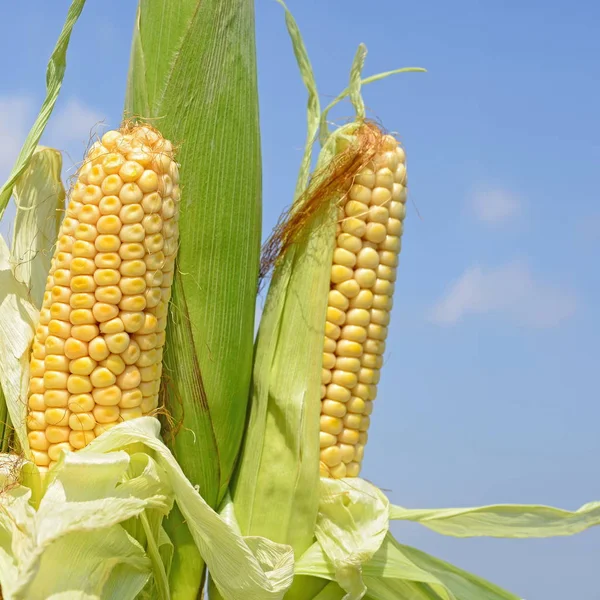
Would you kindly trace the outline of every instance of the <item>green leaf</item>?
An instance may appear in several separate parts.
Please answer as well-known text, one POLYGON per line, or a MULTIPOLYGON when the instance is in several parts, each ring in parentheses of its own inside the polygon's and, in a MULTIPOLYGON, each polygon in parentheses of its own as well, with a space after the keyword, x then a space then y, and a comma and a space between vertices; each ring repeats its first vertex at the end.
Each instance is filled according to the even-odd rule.
POLYGON ((253 351, 254 321, 261 228, 261 170, 254 31, 254 9, 252 0, 184 0, 166 3, 162 0, 141 0, 139 7, 132 48, 125 115, 151 119, 154 125, 180 148, 177 155, 183 192, 180 223, 180 245, 165 355, 165 373, 168 408, 178 426, 174 440, 166 439, 192 483, 199 485, 206 502, 215 507, 225 493, 234 467, 245 424, 253 351))
POLYGON ((26 286, 15 279, 12 269, 10 253, 4 239, 0 235, 0 378, 7 410, 21 447, 28 457, 29 449, 25 421, 27 404, 21 400, 27 396, 27 389, 29 382, 29 351, 39 316, 38 312, 29 301, 29 292, 26 286))
POLYGON ((391 506, 390 519, 414 521, 444 535, 459 537, 476 537, 481 536, 507 538, 538 538, 573 535, 589 528, 600 524, 600 502, 591 502, 574 511, 569 511, 541 505, 494 505, 470 508, 454 509, 408 509, 398 506, 391 506))
POLYGON ((27 167, 31 158, 34 153, 55 105, 62 83, 66 67, 66 54, 72 30, 80 15, 85 4, 85 0, 73 0, 68 12, 64 26, 48 63, 46 74, 46 95, 39 114, 28 135, 7 181, 0 190, 0 219, 1 219, 12 194, 14 185, 27 167))
POLYGON ((28 165, 16 182, 13 192, 17 207, 14 223, 14 231, 11 250, 15 277, 28 287, 32 301, 39 309, 41 306, 54 246, 63 214, 65 199, 65 192, 61 179, 62 158, 58 150, 39 146, 35 151, 28 165))
POLYGON ((0 386, 0 453, 7 453, 10 447, 10 441, 12 430, 5 397, 1 384, 0 386))
POLYGON ((206 561, 212 577, 220 592, 228 600, 279 600, 291 584, 293 576, 293 550, 288 546, 275 543, 263 537, 242 537, 228 521, 217 514, 206 502, 186 477, 174 457, 159 439, 160 425, 156 419, 145 417, 119 424, 74 455, 100 452, 109 453, 132 444, 142 443, 166 475, 176 501, 202 557, 206 561))

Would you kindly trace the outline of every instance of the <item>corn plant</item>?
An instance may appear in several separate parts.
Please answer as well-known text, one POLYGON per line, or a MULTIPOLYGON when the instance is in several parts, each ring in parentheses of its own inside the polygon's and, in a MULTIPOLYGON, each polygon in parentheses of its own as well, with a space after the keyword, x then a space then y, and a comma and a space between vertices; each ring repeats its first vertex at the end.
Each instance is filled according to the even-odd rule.
POLYGON ((390 519, 414 521, 451 536, 534 537, 572 534, 600 523, 600 503, 590 503, 574 513, 539 505, 417 510, 391 505, 381 490, 359 476, 374 411, 393 302, 408 193, 406 153, 398 139, 367 118, 361 88, 391 74, 424 70, 407 68, 368 77, 362 75, 367 49, 361 44, 352 63, 348 88, 322 110, 310 61, 293 16, 283 7, 296 58, 309 94, 307 140, 292 204, 260 252, 261 176, 252 0, 140 1, 134 30, 123 122, 90 145, 65 202, 60 151, 37 145, 60 92, 70 34, 84 8, 84 0, 74 0, 47 69, 47 96, 0 197, 0 217, 12 195, 17 205, 12 244, 0 237, 0 585, 5 599, 63 598, 192 600, 202 597, 209 572, 208 596, 230 600, 355 600, 366 599, 515 600, 518 596, 396 540, 389 532, 390 519), (330 131, 329 110, 348 97, 355 111, 354 119, 330 131), (271 280, 255 345, 252 329, 257 288, 271 280), (316 140, 320 146, 315 169, 310 172, 316 140))

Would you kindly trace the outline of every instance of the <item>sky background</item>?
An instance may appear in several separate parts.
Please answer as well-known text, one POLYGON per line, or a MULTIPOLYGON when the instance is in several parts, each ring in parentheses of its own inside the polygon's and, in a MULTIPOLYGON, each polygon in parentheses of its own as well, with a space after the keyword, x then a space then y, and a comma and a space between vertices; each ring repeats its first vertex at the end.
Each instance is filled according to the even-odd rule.
MULTIPOLYGON (((362 473, 387 491, 393 502, 409 507, 442 507, 500 503, 542 503, 574 510, 587 501, 599 500, 600 412, 598 386, 600 323, 600 213, 598 177, 600 166, 600 35, 600 3, 590 0, 567 4, 556 0, 428 1, 288 0, 305 38, 324 100, 343 90, 358 42, 368 46, 366 75, 402 66, 426 66, 428 74, 404 74, 370 85, 364 93, 371 114, 400 136, 408 155, 409 205, 387 356, 362 473)), ((67 166, 81 159, 93 125, 102 120, 116 128, 122 111, 135 2, 120 0, 89 1, 73 33, 63 91, 42 142, 65 151, 67 166)), ((529 600, 600 600, 597 578, 600 528, 570 538, 521 541, 448 539, 413 525, 393 525, 397 538, 490 579, 529 600)), ((305 135, 306 95, 296 68, 280 7, 272 0, 257 0, 257 34, 264 176, 264 235, 291 200, 305 135)), ((66 0, 4 3, 0 62, 0 178, 4 180, 42 102, 46 64, 59 33, 69 4, 66 0)), ((352 113, 348 104, 336 115, 340 119, 352 113)))

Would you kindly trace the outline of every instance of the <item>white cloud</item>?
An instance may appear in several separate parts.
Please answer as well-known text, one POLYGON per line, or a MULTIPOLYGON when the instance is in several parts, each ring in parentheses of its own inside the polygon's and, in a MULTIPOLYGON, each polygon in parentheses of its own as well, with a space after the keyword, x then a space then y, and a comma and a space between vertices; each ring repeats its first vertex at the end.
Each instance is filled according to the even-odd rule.
POLYGON ((516 261, 494 268, 484 268, 477 266, 469 268, 449 287, 447 291, 430 312, 429 317, 432 322, 441 325, 454 325, 469 314, 494 313, 522 325, 537 328, 553 327, 574 314, 577 306, 577 298, 571 290, 536 279, 527 264, 522 261, 516 261))
POLYGON ((479 188, 472 194, 470 203, 475 216, 481 221, 488 224, 501 224, 518 215, 521 211, 521 201, 516 195, 501 188, 479 188))
POLYGON ((105 116, 98 111, 88 106, 76 98, 71 98, 65 105, 55 110, 49 122, 47 132, 48 145, 61 149, 70 143, 74 143, 86 145, 94 133, 103 133, 105 116))
POLYGON ((32 112, 32 103, 31 99, 24 96, 0 96, 0 185, 4 182, 11 170, 17 157, 31 124, 32 112))

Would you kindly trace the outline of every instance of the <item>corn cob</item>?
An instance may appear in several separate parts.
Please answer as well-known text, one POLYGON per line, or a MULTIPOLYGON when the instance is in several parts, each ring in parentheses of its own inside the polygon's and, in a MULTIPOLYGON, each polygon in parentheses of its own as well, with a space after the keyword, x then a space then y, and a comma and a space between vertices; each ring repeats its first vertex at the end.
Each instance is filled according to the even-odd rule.
POLYGON ((393 137, 386 134, 382 141, 381 149, 369 164, 358 172, 339 209, 339 221, 331 271, 331 280, 326 317, 321 392, 320 442, 321 476, 337 478, 359 476, 382 364, 391 308, 405 214, 406 190, 405 152, 393 137))
POLYGON ((73 188, 52 261, 31 354, 27 426, 29 443, 34 462, 43 470, 53 466, 62 452, 80 449, 119 422, 150 414, 157 409, 168 302, 170 298, 178 236, 179 177, 171 143, 150 127, 125 125, 119 131, 110 131, 91 147, 73 188))

